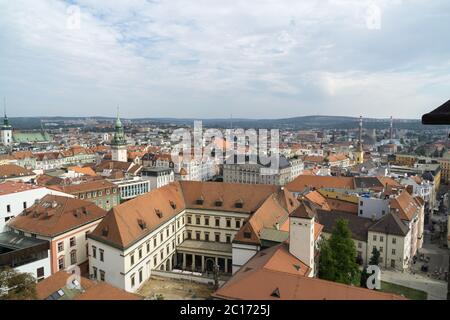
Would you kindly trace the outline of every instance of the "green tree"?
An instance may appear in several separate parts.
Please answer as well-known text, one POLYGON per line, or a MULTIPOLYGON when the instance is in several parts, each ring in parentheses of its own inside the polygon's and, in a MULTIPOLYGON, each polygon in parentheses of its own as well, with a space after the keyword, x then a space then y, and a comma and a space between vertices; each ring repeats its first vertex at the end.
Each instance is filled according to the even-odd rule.
POLYGON ((20 273, 13 269, 8 267, 9 268, 0 268, 0 300, 30 300, 37 299, 36 288, 36 283, 35 279, 31 274, 25 273, 20 273))
POLYGON ((369 261, 369 265, 376 265, 378 266, 380 262, 380 254, 379 249, 378 251, 376 247, 374 247, 372 251, 372 255, 369 261))
POLYGON ((319 266, 319 277, 323 279, 348 284, 357 284, 360 273, 356 259, 356 249, 349 229, 347 220, 341 219, 337 221, 330 238, 322 243, 321 248, 321 252, 319 266))

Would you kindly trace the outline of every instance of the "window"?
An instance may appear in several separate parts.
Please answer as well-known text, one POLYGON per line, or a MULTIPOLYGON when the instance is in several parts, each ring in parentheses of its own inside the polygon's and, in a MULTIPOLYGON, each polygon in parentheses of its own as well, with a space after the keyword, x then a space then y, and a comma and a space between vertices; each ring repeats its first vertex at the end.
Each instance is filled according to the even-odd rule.
POLYGON ((196 224, 199 225, 200 225, 201 222, 200 217, 201 216, 196 216, 196 224))
POLYGON ((70 240, 70 247, 72 247, 76 246, 76 238, 75 237, 71 237, 70 240))
POLYGON ((64 268, 64 257, 60 257, 58 260, 58 268, 59 270, 63 270, 64 268))
POLYGON ((102 261, 104 261, 104 250, 103 249, 99 249, 99 255, 100 261, 104 262, 102 261))
POLYGON ((192 218, 193 217, 189 216, 187 218, 187 223, 190 224, 192 223, 192 218))
POLYGON ((359 213, 361 215, 363 215, 363 210, 360 210, 359 213))
POLYGON ((209 225, 209 217, 205 217, 204 220, 205 225, 209 225))
POLYGON ((27 207, 27 202, 25 202, 27 201, 23 202, 23 208, 26 209, 27 207))
POLYGON ((44 277, 44 267, 39 267, 41 268, 37 268, 36 272, 37 276, 38 279, 44 277))
POLYGON ((95 267, 93 267, 93 276, 92 274, 93 278, 93 279, 97 279, 97 268, 95 267))
POLYGON ((95 258, 96 258, 96 247, 94 246, 92 246, 92 257, 95 258))
POLYGON ((226 222, 226 227, 229 228, 231 227, 231 219, 227 219, 226 222))
POLYGON ((362 248, 362 243, 360 242, 358 242, 358 248, 362 248))
POLYGON ((363 206, 363 201, 360 201, 360 206, 363 206))
POLYGON ((377 236, 375 235, 373 235, 373 241, 377 241, 377 236))
POLYGON ((216 233, 215 236, 215 240, 216 242, 220 242, 220 233, 216 233))
POLYGON ((143 271, 141 268, 138 273, 139 273, 139 283, 142 283, 143 279, 143 271))
POLYGON ((157 237, 153 238, 153 246, 156 247, 157 245, 157 238, 155 238, 157 237))
POLYGON ((381 254, 383 251, 383 246, 380 246, 379 251, 381 254))
POLYGON ((170 248, 168 244, 166 248, 166 253, 169 254, 170 250, 170 248))
POLYGON ((100 271, 100 279, 101 281, 105 281, 105 271, 101 270, 100 271))
POLYGON ((89 239, 88 238, 89 231, 86 231, 85 234, 85 240, 89 239))
POLYGON ((231 243, 231 236, 232 235, 228 234, 226 236, 226 243, 231 243))
POLYGON ((135 263, 134 258, 134 254, 133 252, 130 256, 130 264, 133 265, 134 265, 134 261, 135 263))
POLYGON ((395 255, 396 254, 396 250, 394 249, 392 249, 392 255, 395 255))
POLYGON ((187 237, 189 240, 192 239, 192 232, 190 231, 187 232, 187 237))
POLYGON ((251 232, 246 231, 248 232, 244 232, 244 238, 249 239, 251 238, 251 232))
POLYGON ((64 242, 59 242, 58 245, 58 252, 60 252, 64 250, 64 242))
POLYGON ((169 228, 167 228, 166 231, 166 236, 169 237, 169 228))
POLYGON ((142 260, 142 248, 141 246, 138 250, 139 261, 141 258, 142 260))
POLYGON ((175 231, 175 224, 172 224, 172 233, 176 232, 175 231))
POLYGON ((10 213, 11 211, 11 207, 8 203, 7 208, 7 212, 10 213))
POLYGON ((161 231, 160 236, 160 241, 163 242, 163 234, 161 231))
POLYGON ((205 235, 205 241, 209 241, 209 232, 205 232, 204 237, 205 235))
POLYGON ((77 263, 77 259, 76 250, 72 250, 74 251, 71 251, 70 256, 71 265, 73 265, 77 263))
POLYGON ((201 233, 200 232, 196 232, 196 240, 200 240, 201 236, 201 233))
POLYGON ((147 242, 146 245, 146 249, 148 254, 150 251, 150 242, 147 242))
POLYGON ((153 264, 155 268, 157 264, 157 255, 155 255, 153 259, 153 264))
POLYGON ((382 236, 380 236, 380 242, 383 242, 384 241, 384 237, 382 236))
POLYGON ((215 221, 215 226, 218 227, 220 226, 220 218, 216 218, 215 221))
POLYGON ((164 258, 164 251, 162 250, 161 249, 160 254, 161 260, 165 259, 164 258))
POLYGON ((396 238, 394 238, 396 237, 392 238, 392 244, 396 244, 396 238))
POLYGON ((235 223, 237 229, 238 227, 238 230, 241 226, 241 221, 240 220, 236 220, 235 223))
POLYGON ((135 275, 133 274, 130 279, 131 279, 131 287, 134 287, 135 285, 135 275))

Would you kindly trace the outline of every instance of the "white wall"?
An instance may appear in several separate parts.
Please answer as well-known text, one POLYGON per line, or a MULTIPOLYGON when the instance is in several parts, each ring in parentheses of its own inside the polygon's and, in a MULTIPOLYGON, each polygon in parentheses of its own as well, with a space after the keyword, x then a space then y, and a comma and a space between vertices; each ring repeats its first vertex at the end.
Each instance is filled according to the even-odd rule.
POLYGON ((390 212, 389 205, 389 199, 381 199, 372 197, 370 198, 359 197, 358 206, 358 216, 367 218, 371 219, 373 218, 377 220, 390 212))
POLYGON ((246 263, 260 250, 259 246, 250 245, 234 243, 232 245, 232 271, 233 275, 235 273, 246 263))
POLYGON ((44 278, 50 277, 51 273, 51 272, 50 252, 49 251, 48 254, 47 258, 46 258, 29 263, 15 268, 15 270, 21 273, 28 273, 32 274, 37 280, 37 269, 43 267, 44 269, 44 278))

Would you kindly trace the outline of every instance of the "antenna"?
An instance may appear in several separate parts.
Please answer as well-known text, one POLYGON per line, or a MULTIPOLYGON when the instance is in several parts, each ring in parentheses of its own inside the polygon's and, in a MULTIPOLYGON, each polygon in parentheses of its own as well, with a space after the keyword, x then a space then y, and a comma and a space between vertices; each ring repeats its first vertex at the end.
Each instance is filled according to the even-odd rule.
POLYGON ((6 97, 4 97, 4 115, 6 118, 6 97))

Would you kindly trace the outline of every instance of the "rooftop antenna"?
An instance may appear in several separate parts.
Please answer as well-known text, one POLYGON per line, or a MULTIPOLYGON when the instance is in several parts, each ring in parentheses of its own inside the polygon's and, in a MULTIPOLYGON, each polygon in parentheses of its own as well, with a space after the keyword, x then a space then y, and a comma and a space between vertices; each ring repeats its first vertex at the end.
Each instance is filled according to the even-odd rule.
POLYGON ((6 118, 6 97, 4 97, 4 115, 6 118))

